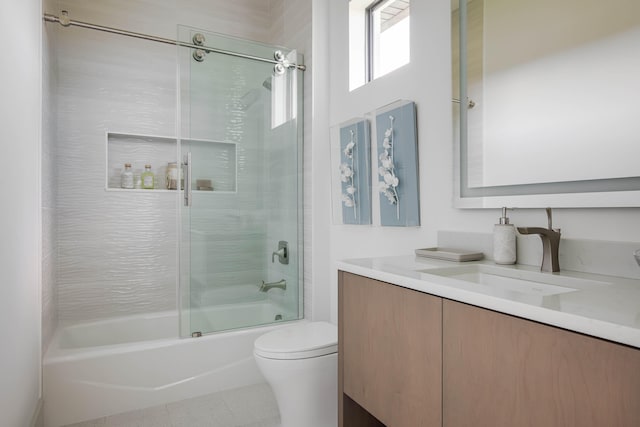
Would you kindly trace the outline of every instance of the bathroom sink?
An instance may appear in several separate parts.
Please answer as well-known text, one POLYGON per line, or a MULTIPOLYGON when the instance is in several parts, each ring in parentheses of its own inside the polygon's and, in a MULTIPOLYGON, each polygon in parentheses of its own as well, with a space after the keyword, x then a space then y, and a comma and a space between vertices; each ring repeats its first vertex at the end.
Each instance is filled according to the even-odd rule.
POLYGON ((420 270, 422 273, 444 277, 484 286, 503 291, 511 291, 530 295, 547 296, 561 294, 598 286, 607 285, 609 283, 544 273, 535 271, 522 270, 514 268, 507 268, 490 265, 469 265, 465 266, 420 270))

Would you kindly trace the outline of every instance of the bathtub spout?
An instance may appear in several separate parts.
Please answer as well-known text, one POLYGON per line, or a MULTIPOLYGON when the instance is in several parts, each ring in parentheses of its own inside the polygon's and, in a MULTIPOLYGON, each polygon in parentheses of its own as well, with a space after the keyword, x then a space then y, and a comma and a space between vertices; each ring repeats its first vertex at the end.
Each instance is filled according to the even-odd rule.
POLYGON ((263 280, 259 290, 261 292, 266 292, 270 289, 274 288, 278 288, 284 290, 286 290, 286 281, 287 280, 283 279, 277 282, 267 283, 266 284, 263 280))

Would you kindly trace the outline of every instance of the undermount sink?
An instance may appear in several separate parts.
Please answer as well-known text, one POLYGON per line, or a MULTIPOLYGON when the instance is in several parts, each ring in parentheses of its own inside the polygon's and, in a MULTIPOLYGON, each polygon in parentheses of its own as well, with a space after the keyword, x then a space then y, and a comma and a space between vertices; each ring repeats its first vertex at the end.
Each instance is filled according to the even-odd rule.
POLYGON ((561 294, 598 286, 609 285, 609 283, 532 271, 478 264, 474 265, 419 270, 423 273, 454 279, 505 291, 511 291, 530 295, 547 296, 561 294))

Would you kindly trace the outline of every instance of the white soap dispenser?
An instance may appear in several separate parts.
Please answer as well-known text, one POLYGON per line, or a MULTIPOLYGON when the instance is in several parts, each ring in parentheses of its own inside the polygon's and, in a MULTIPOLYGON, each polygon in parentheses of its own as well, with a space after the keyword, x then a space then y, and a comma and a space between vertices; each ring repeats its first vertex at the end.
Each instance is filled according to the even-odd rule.
POLYGON ((499 223, 494 225, 493 238, 493 256, 495 264, 515 264, 516 260, 516 231, 514 225, 509 223, 509 219, 507 216, 507 207, 502 207, 502 216, 499 220, 499 223))

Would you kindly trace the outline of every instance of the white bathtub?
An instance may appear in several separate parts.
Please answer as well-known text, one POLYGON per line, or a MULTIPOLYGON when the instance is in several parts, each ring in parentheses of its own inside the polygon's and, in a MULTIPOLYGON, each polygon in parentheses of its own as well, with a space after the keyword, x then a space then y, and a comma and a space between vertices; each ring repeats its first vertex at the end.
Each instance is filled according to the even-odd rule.
MULTIPOLYGON (((199 338, 178 339, 178 312, 166 312, 154 314, 112 319, 77 325, 59 327, 44 358, 43 374, 45 427, 56 427, 189 398, 228 389, 264 382, 252 356, 254 340, 264 333, 290 323, 286 322, 273 325, 205 335, 199 338)), ((233 315, 254 316, 261 312, 265 322, 273 321, 276 314, 283 314, 282 310, 268 302, 257 302, 233 306, 233 315)), ((224 307, 207 312, 209 319, 229 319, 224 307)))

